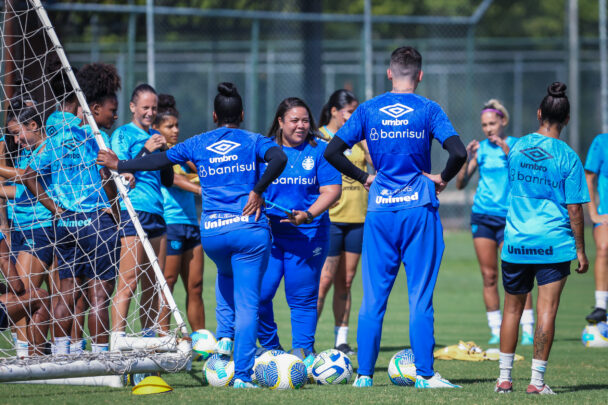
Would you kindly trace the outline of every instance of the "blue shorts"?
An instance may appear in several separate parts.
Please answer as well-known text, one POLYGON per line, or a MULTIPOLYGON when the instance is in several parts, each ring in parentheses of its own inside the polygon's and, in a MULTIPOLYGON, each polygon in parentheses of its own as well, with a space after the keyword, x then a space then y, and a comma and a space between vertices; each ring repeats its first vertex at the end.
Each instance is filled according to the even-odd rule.
POLYGON ((517 295, 526 294, 531 291, 534 285, 535 277, 539 286, 547 284, 561 280, 570 274, 570 261, 558 263, 542 264, 537 264, 511 263, 502 260, 502 269, 503 285, 506 292, 513 295, 517 295))
MULTIPOLYGON (((136 211, 140 222, 149 239, 153 239, 161 236, 166 233, 166 224, 162 216, 142 211, 136 211)), ((137 234, 133 223, 126 210, 121 210, 121 237, 128 236, 136 236, 137 234)))
POLYGON ((330 242, 328 256, 339 256, 342 251, 360 254, 362 251, 364 223, 346 223, 332 222, 330 225, 330 242))
POLYGON ((179 255, 201 244, 200 227, 195 225, 181 224, 167 224, 167 255, 179 255))
POLYGON ((4 303, 0 301, 0 331, 2 331, 8 328, 9 324, 9 319, 6 307, 4 303))
POLYGON ((506 223, 506 218, 498 216, 488 215, 485 214, 471 213, 471 227, 473 238, 485 238, 494 240, 499 245, 504 241, 504 230, 506 223))
POLYGON ((52 264, 54 256, 54 250, 53 246, 55 238, 54 232, 52 227, 42 227, 40 228, 25 230, 13 230, 11 233, 11 259, 15 264, 19 252, 26 252, 36 257, 47 265, 52 264))
POLYGON ((58 266, 59 279, 63 279, 79 277, 90 279, 110 280, 115 278, 117 269, 120 249, 120 241, 118 229, 111 216, 103 211, 80 213, 65 211, 56 222, 58 266))

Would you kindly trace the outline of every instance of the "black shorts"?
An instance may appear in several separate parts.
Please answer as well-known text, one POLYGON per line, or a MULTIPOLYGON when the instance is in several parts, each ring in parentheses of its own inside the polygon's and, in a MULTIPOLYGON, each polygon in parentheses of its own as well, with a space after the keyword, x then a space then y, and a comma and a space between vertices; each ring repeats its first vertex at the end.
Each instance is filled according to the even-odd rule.
POLYGON ((110 215, 102 211, 85 213, 65 211, 56 222, 58 269, 59 279, 65 279, 79 277, 90 279, 110 280, 115 278, 118 265, 120 242, 118 228, 110 215))
POLYGON ((201 244, 200 227, 196 225, 182 224, 169 224, 167 227, 167 255, 179 255, 201 244))
POLYGON ((54 250, 55 232, 53 226, 49 227, 44 227, 26 230, 15 230, 11 231, 11 259, 15 264, 19 252, 24 251, 36 257, 47 265, 52 264, 54 256, 54 250))
POLYGON ((332 222, 330 225, 330 243, 328 255, 329 257, 334 256, 339 256, 342 251, 353 253, 361 254, 362 250, 363 234, 364 223, 344 223, 332 222))
POLYGON ((539 286, 540 286, 561 280, 570 274, 570 261, 558 263, 542 264, 533 264, 513 263, 502 261, 502 269, 503 285, 506 292, 513 295, 526 294, 531 291, 534 285, 535 277, 539 286))
POLYGON ((2 331, 8 328, 9 324, 9 319, 6 306, 3 302, 0 302, 0 331, 2 331))
MULTIPOLYGON (((139 220, 149 239, 153 239, 161 236, 166 233, 166 224, 162 216, 144 211, 136 211, 139 220)), ((121 237, 128 236, 135 236, 137 235, 134 224, 126 210, 121 210, 121 237)))
POLYGON ((498 216, 488 215, 484 214, 472 213, 471 218, 471 230, 474 238, 485 238, 494 240, 499 245, 504 241, 504 230, 506 223, 506 218, 498 216))

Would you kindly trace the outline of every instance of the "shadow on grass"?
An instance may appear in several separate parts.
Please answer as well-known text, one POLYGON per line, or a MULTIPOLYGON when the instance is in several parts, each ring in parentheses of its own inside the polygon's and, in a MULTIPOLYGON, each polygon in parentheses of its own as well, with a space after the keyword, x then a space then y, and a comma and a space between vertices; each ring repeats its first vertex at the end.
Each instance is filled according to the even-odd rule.
POLYGON ((406 349, 411 348, 411 346, 381 346, 380 351, 381 352, 397 352, 406 349))
POLYGON ((585 384, 581 385, 557 387, 556 392, 561 393, 583 391, 604 390, 608 390, 608 384, 585 384))

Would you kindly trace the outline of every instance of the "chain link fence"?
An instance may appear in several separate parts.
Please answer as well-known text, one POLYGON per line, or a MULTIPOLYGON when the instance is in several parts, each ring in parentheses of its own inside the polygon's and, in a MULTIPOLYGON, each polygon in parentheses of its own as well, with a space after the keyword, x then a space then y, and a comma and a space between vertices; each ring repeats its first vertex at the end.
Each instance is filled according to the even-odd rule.
MULTIPOLYGON (((564 20, 564 38, 517 38, 483 37, 476 34, 476 25, 483 22, 483 7, 492 7, 492 1, 483 1, 474 16, 411 17, 405 16, 370 16, 371 35, 366 36, 365 14, 323 14, 322 1, 183 1, 155 0, 153 9, 146 9, 146 1, 130 1, 63 3, 59 0, 46 3, 71 62, 77 67, 93 60, 116 64, 123 78, 119 125, 129 120, 128 100, 135 85, 149 78, 147 20, 146 11, 153 10, 153 45, 155 85, 158 91, 174 94, 181 117, 181 138, 212 129, 212 104, 218 82, 233 81, 243 95, 245 106, 245 128, 262 133, 267 132, 279 102, 286 97, 295 96, 305 98, 316 115, 333 90, 351 88, 361 101, 365 101, 366 85, 375 95, 390 90, 390 82, 385 78, 390 52, 398 46, 411 45, 419 49, 423 57, 424 78, 417 92, 441 104, 466 143, 473 139, 483 139, 478 117, 483 103, 491 98, 500 98, 513 116, 507 133, 518 137, 537 129, 536 110, 550 83, 556 79, 568 83, 570 53, 567 38, 567 26, 564 20), (366 53, 371 56, 371 70, 366 77, 366 53)), ((578 151, 583 161, 591 140, 601 129, 599 48, 597 36, 580 40, 580 146, 578 151)), ((447 227, 467 227, 475 180, 466 192, 456 191, 452 184, 442 196, 442 216, 447 227)), ((448 155, 436 144, 433 149, 433 164, 436 171, 442 167, 448 155)))

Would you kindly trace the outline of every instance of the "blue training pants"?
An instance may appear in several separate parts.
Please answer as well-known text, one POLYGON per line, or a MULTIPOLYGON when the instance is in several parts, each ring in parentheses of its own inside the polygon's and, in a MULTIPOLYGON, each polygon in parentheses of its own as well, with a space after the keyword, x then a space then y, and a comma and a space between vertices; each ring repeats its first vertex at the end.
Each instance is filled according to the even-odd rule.
POLYGON ((268 267, 263 279, 260 303, 260 322, 258 330, 258 336, 261 346, 267 349, 274 349, 280 346, 273 310, 273 300, 281 280, 284 275, 286 299, 291 311, 292 348, 299 348, 312 352, 317 323, 317 308, 320 274, 328 252, 329 239, 321 240, 302 238, 281 238, 275 236, 268 267))
POLYGON ((383 319, 386 309, 388 299, 402 261, 406 270, 410 317, 409 323, 410 341, 415 357, 415 362, 418 376, 433 376, 434 324, 434 314, 432 298, 444 248, 442 225, 436 208, 424 206, 389 212, 368 212, 364 228, 362 263, 363 300, 359 314, 357 336, 358 349, 359 375, 373 375, 380 347, 383 319))
POLYGON ((202 243, 207 254, 216 264, 218 272, 216 280, 216 297, 217 305, 216 309, 217 327, 216 335, 218 339, 226 337, 234 339, 235 378, 250 382, 255 357, 261 280, 267 267, 271 241, 271 235, 268 227, 238 229, 238 235, 234 232, 206 237, 202 236, 202 243))

